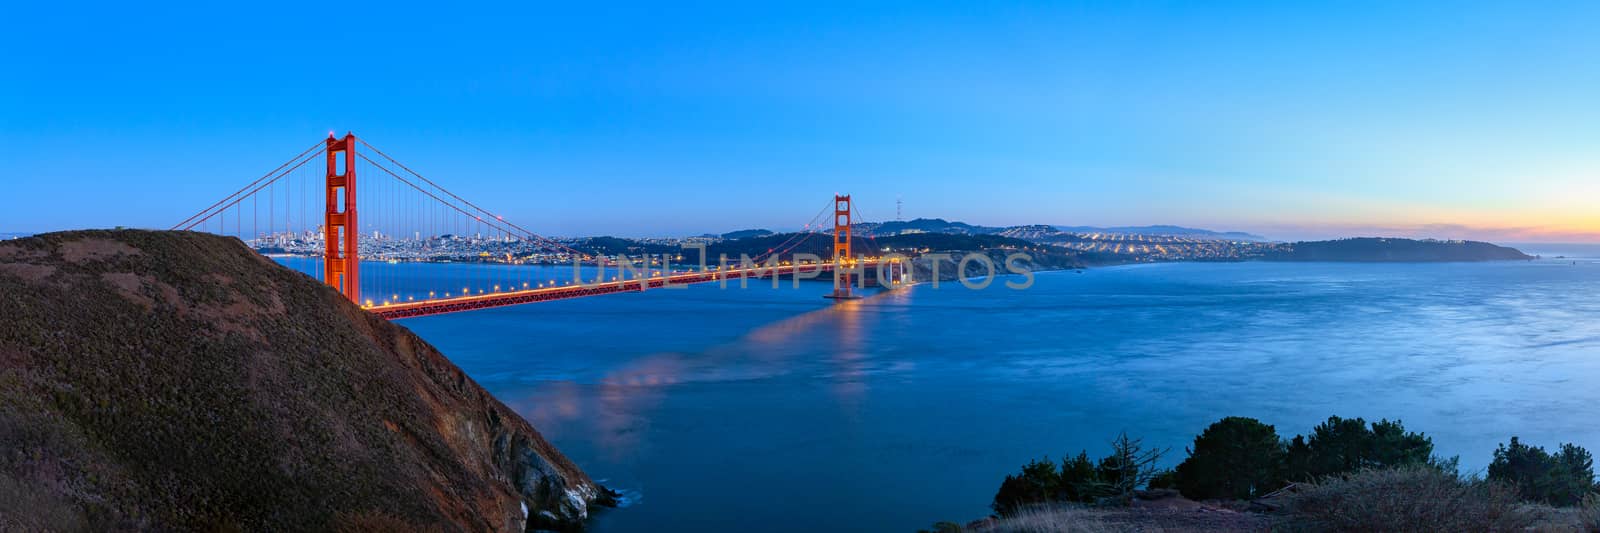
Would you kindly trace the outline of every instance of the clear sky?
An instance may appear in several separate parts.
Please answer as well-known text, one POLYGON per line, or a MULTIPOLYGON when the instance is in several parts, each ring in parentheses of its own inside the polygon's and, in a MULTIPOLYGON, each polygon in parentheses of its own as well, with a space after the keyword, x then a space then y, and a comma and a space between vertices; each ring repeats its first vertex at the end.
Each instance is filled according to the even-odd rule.
POLYGON ((112 226, 166 227, 248 182, 332 130, 354 132, 425 174, 537 231, 553 234, 661 235, 799 226, 835 192, 851 192, 868 219, 893 218, 897 196, 907 217, 940 217, 990 225, 1037 223, 1080 225, 1178 224, 1293 238, 1372 234, 1558 241, 1600 240, 1600 2, 1519 2, 1134 2, 912 3, 761 2, 558 5, 281 3, 275 5, 12 2, 0 22, 0 232, 112 226))

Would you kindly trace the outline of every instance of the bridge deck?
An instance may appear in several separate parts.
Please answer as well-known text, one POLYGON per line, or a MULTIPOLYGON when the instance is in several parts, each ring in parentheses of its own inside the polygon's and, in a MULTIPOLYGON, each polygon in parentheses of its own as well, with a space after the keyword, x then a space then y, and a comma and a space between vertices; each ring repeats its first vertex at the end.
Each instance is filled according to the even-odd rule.
MULTIPOLYGON (((765 278, 775 275, 788 275, 832 272, 836 266, 831 263, 719 270, 599 283, 591 283, 410 302, 397 303, 365 307, 369 311, 390 320, 531 303, 627 292, 636 292, 673 285, 684 285, 749 278, 765 278)), ((876 261, 862 261, 857 263, 863 272, 876 267, 876 261)))

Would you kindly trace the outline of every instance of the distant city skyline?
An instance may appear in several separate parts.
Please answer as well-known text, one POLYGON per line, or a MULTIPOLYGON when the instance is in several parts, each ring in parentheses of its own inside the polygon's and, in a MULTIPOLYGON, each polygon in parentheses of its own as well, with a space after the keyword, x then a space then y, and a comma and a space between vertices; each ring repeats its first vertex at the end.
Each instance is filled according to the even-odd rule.
POLYGON ((1386 236, 1521 242, 1600 242, 1600 105, 1600 43, 1591 33, 1600 5, 1589 3, 1209 3, 936 5, 909 1, 867 5, 610 5, 603 11, 521 4, 460 10, 419 3, 352 9, 347 21, 309 17, 303 11, 223 5, 17 5, 0 28, 0 132, 0 233, 117 226, 165 228, 270 169, 328 132, 353 131, 408 164, 532 230, 554 235, 675 236, 759 228, 793 231, 835 192, 850 193, 867 221, 893 220, 901 200, 904 218, 940 218, 984 225, 1134 226, 1163 224, 1259 234, 1277 240, 1386 236))

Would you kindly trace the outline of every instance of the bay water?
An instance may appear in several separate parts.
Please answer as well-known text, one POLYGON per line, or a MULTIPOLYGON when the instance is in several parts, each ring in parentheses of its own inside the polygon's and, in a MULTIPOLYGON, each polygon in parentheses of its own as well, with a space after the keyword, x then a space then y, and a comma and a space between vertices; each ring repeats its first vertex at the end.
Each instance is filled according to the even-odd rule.
MULTIPOLYGON (((1425 264, 1305 263, 1165 263, 1039 273, 1027 290, 923 284, 840 303, 825 299, 830 283, 737 288, 700 285, 401 320, 525 418, 591 475, 624 495, 624 507, 599 513, 597 531, 818 530, 912 531, 939 521, 980 519, 1002 478, 1033 457, 1106 453, 1107 441, 1124 431, 1152 447, 1171 449, 1163 462, 1176 465, 1197 433, 1222 416, 1251 416, 1276 426, 1281 437, 1302 433, 1329 416, 1402 419, 1408 429, 1432 436, 1438 455, 1459 455, 1464 472, 1482 471, 1497 444, 1513 435, 1548 448, 1565 441, 1600 449, 1600 262, 1583 248, 1533 261, 1425 264)), ((363 272, 417 290, 504 278, 510 268, 529 279, 571 279, 570 268, 376 263, 363 272)), ((283 261, 309 271, 302 259, 283 261)))

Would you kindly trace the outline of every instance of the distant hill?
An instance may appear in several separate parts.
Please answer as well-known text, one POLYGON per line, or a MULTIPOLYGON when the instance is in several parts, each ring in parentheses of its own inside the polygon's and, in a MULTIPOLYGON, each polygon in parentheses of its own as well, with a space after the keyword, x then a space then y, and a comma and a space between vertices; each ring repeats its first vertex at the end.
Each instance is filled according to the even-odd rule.
MULTIPOLYGON (((853 250, 856 254, 867 255, 877 254, 887 248, 891 250, 926 249, 932 251, 971 251, 1006 248, 1033 248, 1034 244, 1027 241, 995 235, 965 235, 941 233, 910 233, 910 234, 867 237, 855 237, 853 250)), ((782 257, 788 257, 794 253, 809 253, 825 259, 832 257, 832 235, 828 233, 816 233, 808 235, 800 233, 785 233, 726 241, 707 246, 708 261, 714 264, 721 253, 736 262, 742 253, 754 257, 766 253, 770 250, 791 250, 782 257)))
POLYGON ((1256 242, 1267 241, 1265 237, 1244 232, 1231 231, 1224 232, 1170 225, 1148 225, 1141 226, 1100 227, 1088 226, 1052 226, 1061 231, 1075 233, 1109 233, 1203 238, 1221 240, 1250 241, 1256 242))
POLYGON ((324 285, 256 254, 236 239, 191 232, 74 231, 0 242, 0 430, 0 530, 119 531, 496 531, 573 528, 610 494, 547 442, 530 424, 475 383, 436 349, 406 329, 364 311, 324 285))
POLYGON ((1087 239, 1077 232, 1067 232, 1048 225, 1011 226, 997 233, 998 235, 1040 243, 1061 244, 1065 243, 1086 241, 1087 239))
MULTIPOLYGON (((1014 253, 1027 254, 1030 268, 1043 269, 1082 268, 1089 265, 1124 261, 1106 254, 1075 251, 1036 244, 1028 241, 993 234, 971 235, 940 233, 909 233, 869 237, 855 236, 852 251, 858 256, 874 256, 886 253, 896 253, 913 256, 925 253, 946 254, 937 277, 946 281, 954 280, 959 272, 954 261, 971 252, 985 255, 998 265, 1004 265, 1007 256, 1014 253)), ((717 265, 720 257, 727 256, 729 264, 738 264, 743 256, 758 258, 771 252, 775 253, 778 260, 790 260, 797 254, 809 254, 825 261, 832 259, 832 234, 820 233, 798 233, 779 234, 718 242, 708 246, 706 260, 709 265, 717 265)), ((914 262, 915 276, 919 279, 931 279, 930 261, 914 262)), ((683 263, 692 264, 700 259, 685 254, 683 263)))
POLYGON ((659 244, 655 244, 633 239, 605 236, 574 239, 569 241, 569 247, 591 254, 610 256, 622 254, 628 255, 678 253, 681 247, 659 244))
POLYGON ((931 219, 920 218, 909 221, 866 222, 857 223, 855 227, 856 231, 864 235, 893 235, 917 233, 938 233, 964 235, 992 234, 999 232, 1005 228, 978 226, 936 218, 931 219))
POLYGON ((746 238, 766 236, 774 234, 772 231, 764 229, 746 229, 722 234, 719 236, 723 239, 742 239, 746 238))
POLYGON ((997 234, 1043 242, 1060 242, 1073 239, 1062 237, 1063 233, 1069 235, 1101 233, 1168 236, 1200 239, 1261 242, 1268 240, 1261 236, 1243 232, 1224 232, 1170 225, 1128 226, 1117 227, 1030 225, 999 227, 975 225, 938 218, 920 218, 909 221, 866 222, 856 224, 856 232, 866 235, 896 235, 920 233, 938 233, 962 235, 976 235, 997 234))
POLYGON ((1396 262, 1444 262, 1467 261, 1522 260, 1534 258, 1516 249, 1477 241, 1457 241, 1419 240, 1396 238, 1352 238, 1326 241, 1296 242, 1266 254, 1262 259, 1276 261, 1396 262))

